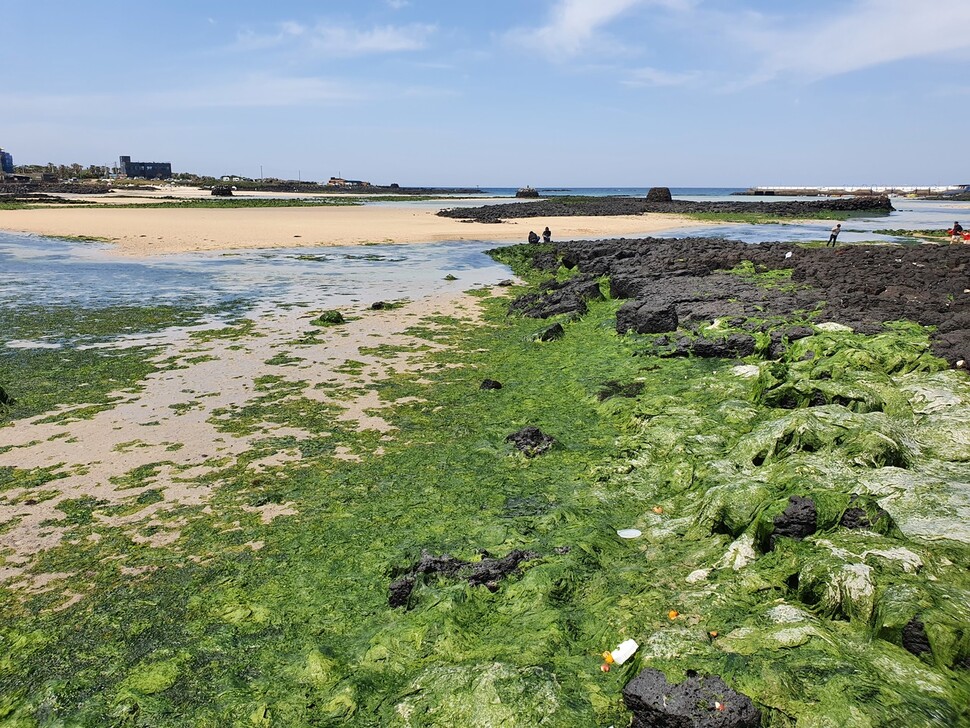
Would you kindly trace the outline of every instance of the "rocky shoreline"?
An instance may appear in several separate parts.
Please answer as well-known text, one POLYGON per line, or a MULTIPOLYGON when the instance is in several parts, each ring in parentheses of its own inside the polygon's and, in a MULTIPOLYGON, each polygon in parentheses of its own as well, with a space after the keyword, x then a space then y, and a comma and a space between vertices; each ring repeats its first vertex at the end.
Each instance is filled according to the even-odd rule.
POLYGON ((562 264, 583 274, 513 304, 528 315, 541 318, 580 311, 595 289, 589 283, 599 276, 609 276, 611 295, 629 300, 618 312, 618 328, 646 333, 665 333, 681 326, 690 327, 717 319, 788 318, 798 311, 812 310, 821 301, 820 317, 844 325, 860 333, 873 334, 883 330, 885 322, 908 320, 936 328, 932 335, 933 352, 956 367, 970 357, 970 246, 907 246, 854 245, 835 248, 805 248, 786 243, 751 244, 712 238, 652 239, 637 240, 572 241, 536 247, 532 256, 535 266, 552 273, 562 264), (792 286, 774 290, 760 286, 740 276, 721 272, 734 268, 746 259, 761 271, 791 270, 792 286), (668 319, 673 328, 661 332, 646 322, 653 313, 674 311, 668 319))
POLYGON ((633 635, 642 643, 622 694, 636 726, 702 726, 861 725, 965 726, 970 652, 967 609, 965 491, 967 377, 963 369, 970 346, 970 250, 963 246, 853 246, 831 249, 776 243, 753 245, 720 239, 572 241, 492 252, 553 275, 510 304, 509 313, 566 324, 556 342, 567 340, 588 312, 601 311, 608 276, 610 298, 626 300, 616 311, 614 326, 640 358, 639 377, 606 383, 600 400, 625 399, 636 412, 603 493, 635 494, 653 507, 642 517, 645 585, 662 580, 663 587, 645 609, 676 605, 667 615, 671 626, 633 635), (727 371, 749 379, 747 385, 727 384, 717 376, 727 371), (913 321, 932 328, 930 350, 913 321))
POLYGON ((633 215, 652 213, 697 214, 703 213, 736 214, 751 213, 791 218, 816 217, 821 213, 850 214, 887 214, 894 209, 889 198, 884 196, 806 201, 772 202, 710 201, 698 202, 679 200, 657 201, 641 198, 611 196, 607 197, 566 197, 550 198, 535 202, 499 204, 468 208, 449 208, 437 212, 439 216, 484 223, 500 223, 510 219, 538 217, 600 216, 633 215))

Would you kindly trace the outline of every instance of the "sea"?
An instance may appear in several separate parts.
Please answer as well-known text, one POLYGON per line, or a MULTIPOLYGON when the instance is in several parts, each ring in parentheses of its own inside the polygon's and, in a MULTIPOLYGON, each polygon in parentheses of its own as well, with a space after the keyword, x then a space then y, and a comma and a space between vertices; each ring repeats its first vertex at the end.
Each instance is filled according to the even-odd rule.
MULTIPOLYGON (((645 197, 651 187, 536 187, 539 194, 544 197, 563 196, 571 195, 596 197, 605 196, 645 197)), ((671 195, 681 199, 701 198, 706 199, 728 197, 744 191, 749 188, 727 187, 671 187, 671 195)), ((495 187, 497 188, 480 188, 483 194, 504 197, 513 197, 519 188, 495 187)))
MULTIPOLYGON (((167 304, 200 306, 244 299, 257 309, 283 305, 311 305, 321 307, 365 307, 378 300, 411 299, 493 285, 511 273, 484 253, 487 249, 509 244, 487 239, 404 245, 374 245, 339 248, 285 248, 198 252, 135 258, 114 256, 109 245, 0 231, 0 306, 36 305, 94 307, 124 305, 167 304)), ((853 218, 844 224, 839 244, 874 241, 905 242, 900 238, 874 231, 892 229, 948 229, 954 220, 970 220, 970 203, 892 198, 896 211, 887 216, 853 218)), ((722 237, 754 244, 775 241, 791 243, 826 240, 831 222, 806 221, 791 224, 686 226, 655 237, 722 237)), ((765 198, 731 195, 745 188, 688 187, 670 189, 675 199, 761 201, 765 198)), ((538 188, 541 195, 644 196, 649 188, 538 188)), ((517 188, 481 188, 493 203, 510 201, 517 188)), ((485 204, 479 196, 454 200, 453 206, 485 204)), ((373 202, 377 205, 398 205, 402 202, 373 202)), ((441 205, 440 201, 408 204, 441 205)))

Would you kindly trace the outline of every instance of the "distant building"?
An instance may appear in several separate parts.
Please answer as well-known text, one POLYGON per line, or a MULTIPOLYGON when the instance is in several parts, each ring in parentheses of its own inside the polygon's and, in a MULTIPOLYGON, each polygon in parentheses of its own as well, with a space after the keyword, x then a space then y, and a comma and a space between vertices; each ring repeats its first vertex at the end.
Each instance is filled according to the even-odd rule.
POLYGON ((251 178, 246 177, 237 175, 223 175, 220 179, 224 182, 252 182, 255 181, 251 178))
POLYGON ((119 159, 119 165, 121 176, 133 178, 135 177, 149 179, 166 179, 171 178, 172 174, 171 163, 151 162, 132 162, 130 156, 121 156, 119 159))
POLYGON ((0 172, 7 174, 12 174, 14 171, 14 163, 12 155, 0 148, 0 172))
POLYGON ((331 177, 327 184, 328 186, 341 187, 370 187, 372 183, 359 180, 349 180, 337 177, 331 177))

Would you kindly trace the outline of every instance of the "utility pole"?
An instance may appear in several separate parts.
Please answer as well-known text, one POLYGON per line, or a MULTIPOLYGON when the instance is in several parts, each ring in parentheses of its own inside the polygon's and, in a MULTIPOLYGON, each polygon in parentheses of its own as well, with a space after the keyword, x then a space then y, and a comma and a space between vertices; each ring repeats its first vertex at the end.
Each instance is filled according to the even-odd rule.
POLYGON ((264 166, 260 165, 260 181, 264 180, 263 179, 263 167, 264 166))

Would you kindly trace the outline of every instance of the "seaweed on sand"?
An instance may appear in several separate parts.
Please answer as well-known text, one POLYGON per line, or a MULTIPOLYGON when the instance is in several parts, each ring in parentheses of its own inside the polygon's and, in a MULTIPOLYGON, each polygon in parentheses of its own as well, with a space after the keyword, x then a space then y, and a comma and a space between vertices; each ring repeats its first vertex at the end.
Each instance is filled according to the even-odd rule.
MULTIPOLYGON (((419 368, 370 386, 395 407, 381 411, 395 429, 388 433, 358 432, 313 411, 312 430, 328 429, 330 442, 361 454, 360 463, 330 458, 326 452, 287 466, 248 467, 263 453, 250 452, 192 481, 214 488, 208 508, 182 508, 179 539, 154 550, 99 524, 98 504, 87 503, 67 545, 42 555, 37 569, 64 574, 64 586, 83 597, 74 604, 5 586, 0 593, 0 715, 11 724, 134 725, 622 725, 629 720, 620 689, 645 665, 678 682, 691 670, 716 675, 760 706, 766 725, 947 726, 965 724, 970 682, 966 674, 970 539, 961 533, 968 440, 945 434, 970 408, 967 379, 927 355, 924 331, 900 327, 884 339, 820 332, 797 342, 815 353, 809 367, 795 351, 780 367, 751 356, 742 368, 718 359, 658 359, 642 355, 642 338, 615 334, 616 301, 592 301, 584 318, 562 322, 568 334, 553 345, 537 346, 530 338, 535 322, 506 317, 507 299, 482 299, 485 321, 477 329, 447 321, 411 332, 450 346, 425 352, 419 368), (445 578, 417 583, 406 612, 387 605, 387 585, 395 566, 417 561, 422 548, 474 563, 484 550, 498 554, 527 550, 556 556, 529 562, 495 592, 445 578), (793 495, 813 500, 816 531, 800 539, 771 534, 793 495), (508 457, 507 433, 528 425, 540 427, 560 444, 541 458, 508 457), (846 529, 840 522, 861 497, 875 499, 893 520, 876 529, 846 529), (818 381, 832 383, 831 401, 813 408, 811 395, 787 409, 766 394, 774 390, 809 391, 818 381), (631 662, 603 674, 599 654, 631 636, 642 646, 631 662), (265 523, 252 508, 262 502, 292 504, 292 514, 265 523), (929 651, 906 649, 918 617, 929 651), (478 388, 485 375, 504 383, 499 393, 478 388), (640 539, 619 540, 616 529, 641 529, 640 539), (605 387, 634 396, 598 397, 605 387)), ((263 418, 292 425, 305 404, 287 382, 264 380, 267 388, 254 408, 225 411, 219 421, 249 431, 263 418)))

